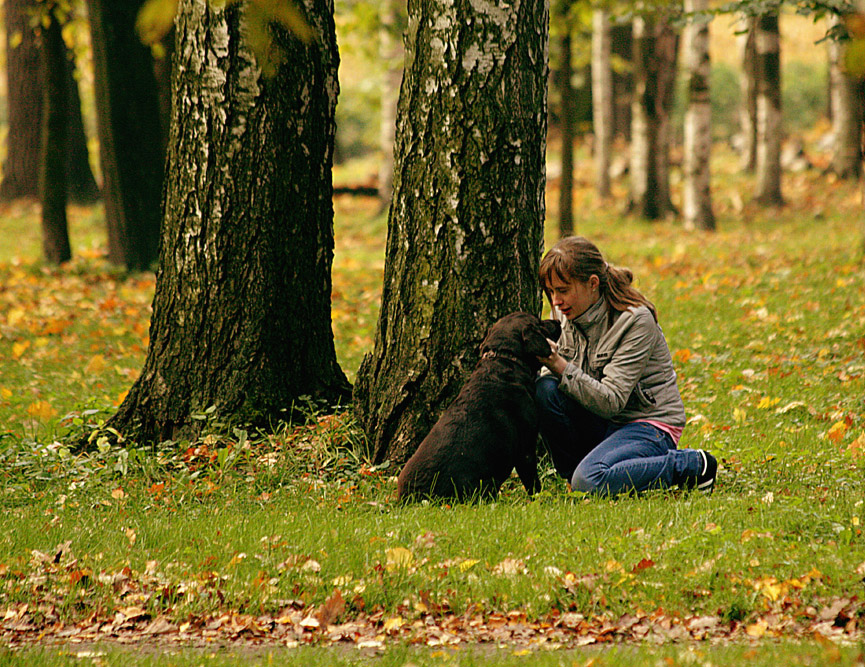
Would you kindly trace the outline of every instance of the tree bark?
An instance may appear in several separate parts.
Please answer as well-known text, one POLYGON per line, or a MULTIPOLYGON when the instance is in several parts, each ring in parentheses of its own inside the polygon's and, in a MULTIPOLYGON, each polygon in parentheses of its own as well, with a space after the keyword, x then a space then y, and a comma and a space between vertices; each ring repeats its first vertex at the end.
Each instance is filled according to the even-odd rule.
POLYGON ((676 212, 670 196, 669 173, 670 114, 674 97, 675 63, 678 47, 678 35, 659 17, 643 16, 634 19, 634 95, 632 104, 631 149, 631 189, 628 210, 648 220, 658 220, 676 212))
POLYGON ((741 101, 739 115, 742 141, 741 166, 743 171, 752 172, 756 171, 757 153, 757 84, 759 76, 756 50, 757 28, 757 17, 744 17, 745 28, 739 39, 742 59, 742 68, 740 80, 741 101))
POLYGON ((354 395, 356 413, 378 461, 404 462, 414 451, 435 420, 455 396, 478 359, 478 348, 487 327, 509 311, 539 312, 541 306, 537 275, 544 221, 544 175, 548 14, 545 1, 504 2, 418 0, 409 4, 406 65, 399 104, 393 202, 390 209, 384 284, 374 352, 365 357, 359 370, 354 395))
POLYGON ((608 12, 598 9, 593 12, 592 47, 592 83, 595 183, 598 196, 605 199, 611 195, 610 169, 612 150, 614 114, 613 93, 613 77, 611 59, 611 39, 608 12))
POLYGON ((148 353, 142 373, 110 424, 142 442, 175 439, 198 430, 195 415, 212 406, 216 413, 244 423, 271 425, 312 403, 326 407, 348 398, 351 389, 337 362, 330 319, 331 269, 333 255, 332 160, 334 142, 338 57, 330 0, 306 0, 302 6, 317 38, 307 45, 280 29, 278 41, 284 57, 272 77, 264 79, 245 36, 244 4, 221 8, 207 0, 181 0, 177 19, 178 41, 163 231, 148 353))
POLYGON ((560 39, 560 69, 558 78, 560 91, 561 109, 561 164, 559 210, 559 232, 561 237, 572 235, 574 230, 573 201, 574 153, 576 114, 576 95, 572 82, 572 53, 570 25, 566 15, 562 27, 563 33, 560 39))
MULTIPOLYGON (((834 149, 829 171, 844 179, 856 179, 862 174, 862 148, 861 144, 863 115, 861 98, 862 94, 862 82, 848 75, 844 67, 843 58, 844 44, 834 39, 829 41, 830 77, 830 103, 834 140, 834 149)), ((834 16, 832 23, 837 24, 840 20, 834 16)))
POLYGON ((134 29, 135 21, 143 1, 87 0, 92 37, 97 122, 103 178, 103 194, 108 232, 109 260, 132 271, 147 270, 157 258, 160 218, 160 201, 164 164, 157 90, 150 51, 140 41, 134 29))
POLYGON ((35 34, 29 25, 29 12, 35 10, 36 0, 5 0, 7 101, 8 109, 7 153, 3 168, 3 178, 0 184, 0 199, 5 200, 38 196, 40 146, 41 142, 41 120, 42 90, 39 48, 35 34))
MULTIPOLYGON (((631 111, 633 102, 634 80, 632 67, 613 69, 613 124, 612 137, 621 136, 627 141, 631 141, 631 111)), ((632 23, 610 25, 610 31, 612 56, 633 66, 633 28, 632 23)))
POLYGON ((394 145, 395 139, 397 106, 399 97, 399 91, 403 73, 403 66, 404 51, 402 41, 403 25, 405 21, 395 0, 387 0, 383 10, 380 37, 380 53, 384 68, 381 90, 380 146, 381 156, 378 184, 378 194, 383 211, 389 207, 393 191, 394 145))
MULTIPOLYGON (((688 104, 684 124, 684 174, 683 213, 686 226, 707 230, 715 230, 715 219, 712 207, 710 169, 712 138, 710 83, 709 29, 708 22, 700 17, 695 17, 685 30, 685 51, 688 86, 688 104)), ((685 13, 704 12, 708 7, 708 0, 684 0, 685 13)))
POLYGON ((765 14, 758 17, 756 47, 758 66, 757 105, 757 180, 755 201, 766 206, 779 206, 784 203, 781 188, 781 164, 780 160, 782 135, 780 50, 779 17, 777 12, 765 14))
POLYGON ((71 259, 71 249, 69 241, 66 211, 67 197, 66 161, 67 99, 68 94, 66 89, 67 69, 66 56, 61 24, 52 15, 50 24, 41 31, 41 51, 43 88, 42 93, 41 163, 39 185, 44 260, 51 264, 58 265, 71 259))

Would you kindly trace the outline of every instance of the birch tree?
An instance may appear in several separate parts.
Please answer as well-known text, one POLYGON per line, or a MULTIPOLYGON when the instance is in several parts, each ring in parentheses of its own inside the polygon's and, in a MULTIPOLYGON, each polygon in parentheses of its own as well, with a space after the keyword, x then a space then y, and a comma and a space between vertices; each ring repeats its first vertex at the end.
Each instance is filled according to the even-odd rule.
POLYGON ((338 58, 330 0, 306 0, 302 6, 313 37, 307 44, 281 28, 273 27, 282 58, 271 77, 264 78, 248 38, 249 4, 221 6, 204 0, 180 0, 176 24, 178 36, 161 247, 147 356, 140 376, 109 425, 142 442, 180 438, 197 430, 195 415, 209 409, 246 423, 273 424, 308 399, 328 406, 349 397, 350 387, 336 360, 330 316, 331 268, 333 253, 332 163, 338 58))
MULTIPOLYGON (((844 43, 837 39, 829 39, 828 44, 830 67, 830 100, 833 131, 833 154, 829 170, 841 178, 858 178, 862 171, 862 149, 861 144, 863 115, 862 95, 863 91, 862 82, 848 74, 844 65, 844 43)), ((829 22, 836 27, 840 21, 836 15, 829 22)))
POLYGON ((779 206, 784 203, 781 188, 781 163, 780 159, 782 138, 781 89, 779 14, 777 9, 773 12, 760 15, 757 20, 756 47, 758 80, 757 85, 757 150, 756 173, 757 179, 755 199, 758 203, 768 206, 779 206))
POLYGON ((593 14, 592 39, 592 89, 595 179, 595 187, 599 197, 606 198, 611 195, 610 171, 614 124, 613 79, 611 56, 612 50, 609 14, 606 10, 596 9, 593 14))
POLYGON ((540 313, 541 302, 536 275, 543 242, 548 14, 546 1, 419 0, 409 3, 405 69, 398 110, 393 199, 390 207, 383 293, 373 352, 365 357, 358 372, 354 392, 355 412, 369 439, 375 461, 406 461, 443 409, 454 398, 478 359, 478 347, 488 326, 504 314, 517 310, 540 313))
POLYGON ((742 142, 741 159, 741 164, 743 171, 752 172, 756 170, 757 157, 757 97, 758 63, 756 51, 757 23, 756 17, 747 16, 742 19, 744 25, 743 30, 739 37, 739 43, 742 66, 740 76, 740 82, 741 100, 739 108, 740 130, 742 142))
POLYGON ((694 14, 684 33, 684 49, 687 73, 688 104, 684 124, 684 177, 683 212, 685 224, 707 230, 714 230, 715 226, 710 187, 712 134, 710 88, 709 23, 700 13, 708 9, 708 0, 684 0, 685 13, 694 14))

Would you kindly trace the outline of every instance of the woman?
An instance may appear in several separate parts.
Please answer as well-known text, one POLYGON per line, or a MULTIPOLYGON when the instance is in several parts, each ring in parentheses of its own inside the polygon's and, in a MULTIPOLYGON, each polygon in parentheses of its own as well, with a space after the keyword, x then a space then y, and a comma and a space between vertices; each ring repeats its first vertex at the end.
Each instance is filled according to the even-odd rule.
POLYGON ((563 329, 557 345, 551 342, 551 356, 539 359, 544 366, 536 384, 536 401, 539 410, 541 434, 549 449, 557 472, 570 482, 572 489, 603 495, 614 495, 631 491, 678 486, 712 492, 717 474, 717 461, 708 451, 676 448, 686 421, 669 350, 659 325, 654 305, 632 286, 633 275, 629 270, 610 266, 595 245, 583 237, 566 237, 559 241, 541 260, 539 280, 563 329))

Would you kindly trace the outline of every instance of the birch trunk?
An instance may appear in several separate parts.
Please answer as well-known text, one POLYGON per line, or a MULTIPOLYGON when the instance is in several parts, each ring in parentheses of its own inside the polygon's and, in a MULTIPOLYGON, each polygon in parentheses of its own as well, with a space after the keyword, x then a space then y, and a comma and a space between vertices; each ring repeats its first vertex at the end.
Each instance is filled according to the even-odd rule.
POLYGON ((307 45, 280 30, 278 42, 286 56, 271 78, 263 78, 245 36, 243 4, 220 8, 207 0, 181 0, 177 16, 178 44, 175 66, 164 222, 148 352, 142 373, 110 424, 142 442, 176 439, 197 431, 194 415, 212 406, 218 414, 246 423, 268 425, 290 416, 293 408, 310 400, 329 404, 347 398, 350 388, 336 361, 330 318, 331 266, 333 253, 332 162, 338 61, 331 1, 307 0, 303 6, 317 39, 307 45))
POLYGON ((779 206, 784 203, 781 188, 781 164, 780 160, 782 137, 779 19, 777 12, 761 15, 758 20, 756 46, 759 75, 757 89, 757 180, 755 201, 767 206, 779 206))
POLYGON ((402 38, 404 17, 400 18, 400 13, 394 0, 387 0, 382 17, 382 26, 380 30, 380 53, 382 61, 385 64, 381 89, 380 145, 381 159, 379 171, 378 192, 383 211, 389 206, 393 191, 394 146, 396 123, 396 116, 400 85, 402 78, 404 52, 402 38))
POLYGON ((478 360, 478 347, 489 324, 511 311, 541 312, 537 270, 543 243, 548 12, 545 0, 453 0, 418 0, 409 4, 405 69, 398 110, 393 199, 390 210, 383 294, 374 351, 366 356, 358 372, 354 395, 355 411, 378 461, 405 462, 461 387, 478 360))
MULTIPOLYGON (((688 82, 688 104, 684 124, 684 176, 683 213, 686 226, 695 227, 705 230, 714 230, 715 226, 710 187, 712 135, 710 87, 709 23, 699 17, 691 21, 685 30, 685 52, 688 82)), ((708 7, 708 0, 684 0, 685 13, 704 12, 708 7)))
POLYGON ((604 10, 595 10, 593 14, 592 43, 592 86, 595 180, 598 197, 605 198, 611 195, 610 170, 613 135, 614 110, 613 97, 613 82, 611 58, 611 38, 608 12, 604 10))
POLYGON ((744 32, 739 36, 742 64, 742 70, 740 78, 741 103, 739 113, 742 142, 741 165, 743 171, 752 172, 756 171, 757 155, 757 99, 758 63, 756 51, 757 21, 756 17, 747 17, 743 19, 745 25, 744 32))
MULTIPOLYGON (((829 40, 830 78, 830 94, 831 116, 833 125, 834 147, 832 159, 829 170, 841 178, 858 178, 862 171, 862 149, 861 145, 862 127, 862 104, 861 100, 862 84, 845 72, 843 60, 844 45, 836 40, 829 40)), ((833 26, 840 21, 836 16, 832 20, 833 26)))

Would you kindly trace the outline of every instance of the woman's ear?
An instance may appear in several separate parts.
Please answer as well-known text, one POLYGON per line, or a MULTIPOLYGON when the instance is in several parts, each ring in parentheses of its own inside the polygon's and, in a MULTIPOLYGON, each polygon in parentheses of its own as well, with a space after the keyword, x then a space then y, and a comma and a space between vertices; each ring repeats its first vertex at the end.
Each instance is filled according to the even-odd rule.
POLYGON ((593 291, 599 289, 600 281, 599 277, 595 274, 591 274, 588 280, 589 286, 593 291))

